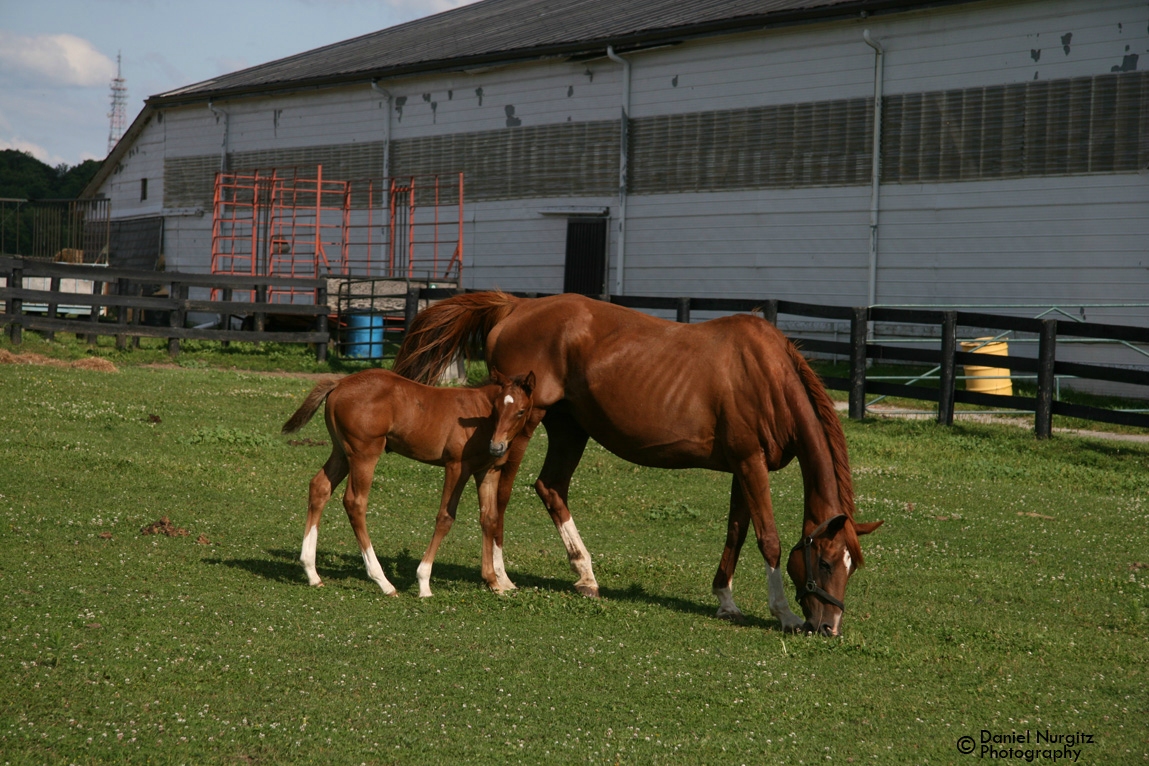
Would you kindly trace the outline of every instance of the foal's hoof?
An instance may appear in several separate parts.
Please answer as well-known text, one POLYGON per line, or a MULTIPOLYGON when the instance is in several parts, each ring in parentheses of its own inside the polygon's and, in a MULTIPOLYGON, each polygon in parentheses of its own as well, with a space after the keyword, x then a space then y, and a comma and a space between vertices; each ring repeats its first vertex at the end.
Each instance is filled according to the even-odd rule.
POLYGON ((576 584, 575 587, 576 591, 582 595, 589 598, 598 598, 600 597, 598 585, 582 585, 576 584))

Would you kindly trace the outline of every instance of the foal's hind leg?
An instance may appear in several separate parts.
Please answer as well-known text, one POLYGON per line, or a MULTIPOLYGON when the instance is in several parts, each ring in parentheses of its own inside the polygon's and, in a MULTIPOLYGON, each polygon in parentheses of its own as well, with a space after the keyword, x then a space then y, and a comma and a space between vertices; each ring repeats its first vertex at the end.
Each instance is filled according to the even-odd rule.
POLYGON ((441 541, 448 533, 456 517, 457 507, 466 484, 468 477, 461 464, 447 464, 445 471, 445 478, 440 507, 432 539, 417 569, 417 577, 420 597, 429 597, 433 595, 429 585, 429 581, 434 559, 441 541))
POLYGON ((588 439, 588 434, 570 416, 551 410, 543 421, 548 433, 548 451, 535 488, 548 511, 564 542, 571 567, 580 577, 575 584, 576 590, 586 596, 599 597, 598 585, 593 573, 590 555, 583 543, 568 509, 567 501, 571 477, 579 462, 588 439))
POLYGON ((315 566, 318 528, 321 516, 334 488, 346 477, 348 470, 347 458, 337 444, 325 465, 310 482, 308 513, 305 525, 305 533, 300 556, 300 560, 311 586, 323 586, 315 566))
POLYGON ((358 453, 349 457, 350 469, 348 483, 344 498, 344 506, 357 539, 369 578, 378 584, 387 595, 397 595, 396 589, 387 579, 373 549, 366 527, 365 521, 368 497, 376 463, 382 450, 382 443, 378 451, 367 453, 358 453))

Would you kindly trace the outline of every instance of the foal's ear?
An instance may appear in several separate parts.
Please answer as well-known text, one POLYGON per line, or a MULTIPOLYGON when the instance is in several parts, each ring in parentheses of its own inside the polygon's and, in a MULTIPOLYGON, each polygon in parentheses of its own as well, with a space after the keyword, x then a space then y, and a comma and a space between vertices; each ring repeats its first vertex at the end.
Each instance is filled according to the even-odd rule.
POLYGON ((531 396, 536 383, 535 375, 533 371, 529 371, 525 377, 522 380, 520 385, 528 397, 531 396))
POLYGON ((491 370, 489 377, 492 382, 500 386, 504 386, 510 383, 510 380, 496 370, 491 370))
POLYGON ((880 520, 873 522, 855 522, 855 528, 856 534, 860 536, 873 532, 884 523, 884 520, 880 520))

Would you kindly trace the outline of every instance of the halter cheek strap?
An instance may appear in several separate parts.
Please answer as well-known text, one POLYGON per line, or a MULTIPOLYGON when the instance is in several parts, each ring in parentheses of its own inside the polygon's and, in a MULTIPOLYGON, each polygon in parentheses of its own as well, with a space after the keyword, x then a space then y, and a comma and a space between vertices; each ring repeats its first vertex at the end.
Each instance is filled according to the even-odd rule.
POLYGON ((836 516, 823 522, 809 535, 804 537, 792 548, 791 553, 801 548, 803 549, 806 574, 806 583, 797 585, 797 597, 799 601, 808 595, 812 595, 826 603, 833 605, 844 611, 844 603, 830 594, 817 584, 814 577, 814 552, 813 547, 814 539, 823 533, 828 525, 840 517, 836 516))

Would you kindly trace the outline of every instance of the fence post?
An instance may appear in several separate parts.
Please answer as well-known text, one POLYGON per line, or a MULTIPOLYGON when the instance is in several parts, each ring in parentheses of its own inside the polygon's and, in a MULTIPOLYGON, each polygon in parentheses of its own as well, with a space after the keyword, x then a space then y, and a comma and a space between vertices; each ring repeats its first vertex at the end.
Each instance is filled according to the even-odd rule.
MULTIPOLYGON (((22 298, 9 298, 6 312, 14 318, 10 328, 10 340, 13 345, 19 345, 22 341, 22 321, 21 317, 22 311, 22 298)), ((18 266, 13 266, 8 279, 8 284, 11 289, 19 290, 23 288, 22 279, 23 269, 18 266)))
MULTIPOLYGON (((94 328, 98 327, 99 320, 99 316, 102 306, 93 302, 88 320, 90 325, 94 328)), ((93 284, 93 296, 102 295, 105 283, 94 279, 93 284)), ((98 342, 98 333, 92 332, 86 333, 86 341, 89 346, 96 346, 98 342)))
POLYGON ((264 332, 266 324, 266 314, 262 311, 257 310, 260 304, 266 304, 268 288, 267 284, 255 284, 254 298, 257 309, 253 316, 253 329, 257 332, 264 332))
POLYGON ((849 418, 859 420, 865 417, 865 384, 867 353, 866 344, 868 317, 868 307, 854 307, 851 322, 851 353, 850 357, 851 379, 849 394, 849 418))
POLYGON ((316 362, 326 362, 328 350, 328 322, 327 289, 326 285, 321 285, 316 288, 315 295, 315 303, 317 307, 322 307, 323 311, 316 317, 316 331, 326 336, 316 342, 316 362))
POLYGON ((956 366, 954 357, 956 350, 956 310, 943 311, 943 321, 941 331, 941 351, 938 410, 937 421, 939 425, 952 426, 954 415, 954 396, 956 381, 956 366))
MULTIPOLYGON (((117 324, 126 329, 128 318, 128 308, 121 303, 117 308, 117 324)), ((117 288, 116 292, 119 297, 123 298, 128 296, 128 280, 120 277, 117 281, 117 288)), ((126 346, 126 334, 121 331, 115 335, 115 345, 118 350, 124 350, 126 346)))
MULTIPOLYGON (((221 314, 221 329, 226 331, 231 329, 231 320, 232 316, 230 310, 221 314)), ((224 288, 222 291, 222 301, 226 303, 232 302, 233 296, 232 288, 224 288)), ((220 342, 222 348, 230 348, 230 340, 224 340, 220 342)))
MULTIPOLYGON (((49 289, 52 295, 47 305, 46 319, 57 319, 58 304, 55 297, 59 293, 61 281, 59 277, 51 277, 50 282, 49 289)), ((50 329, 42 333, 45 340, 53 340, 55 336, 55 332, 50 329)))
POLYGON ((1043 319, 1041 329, 1039 345, 1039 362, 1035 416, 1035 434, 1038 439, 1050 438, 1052 431, 1052 407, 1054 383, 1054 371, 1056 351, 1056 319, 1043 319))
POLYGON ((405 304, 404 327, 405 334, 410 329, 418 312, 418 308, 420 293, 420 287, 412 287, 407 290, 405 304))
POLYGON ((777 326, 778 304, 778 299, 769 299, 763 303, 762 308, 764 318, 773 325, 777 326))
POLYGON ((691 306, 691 299, 688 297, 679 297, 678 299, 676 322, 688 324, 690 323, 691 306))
MULTIPOLYGON (((186 310, 184 302, 188 293, 188 286, 173 281, 169 287, 169 299, 173 303, 169 315, 169 328, 182 328, 186 322, 186 310)), ((180 351, 180 339, 176 337, 168 337, 168 352, 171 357, 177 357, 180 351)))

